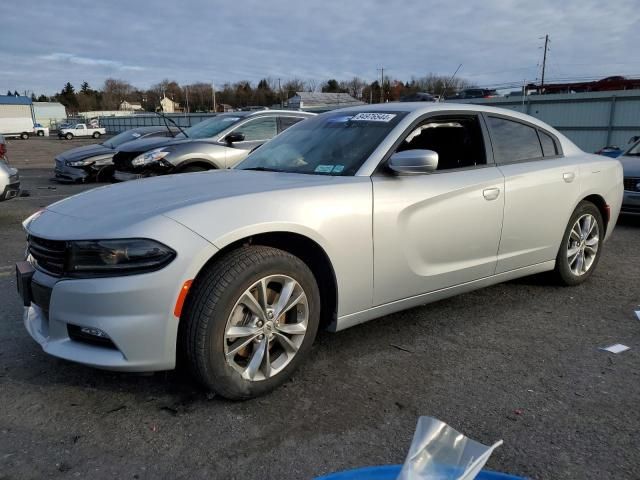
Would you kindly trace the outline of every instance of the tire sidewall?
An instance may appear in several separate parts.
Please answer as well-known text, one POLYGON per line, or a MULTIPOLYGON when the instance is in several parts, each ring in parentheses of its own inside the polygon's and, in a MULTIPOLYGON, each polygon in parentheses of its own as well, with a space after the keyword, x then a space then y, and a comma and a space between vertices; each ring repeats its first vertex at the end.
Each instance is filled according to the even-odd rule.
POLYGON ((245 270, 226 287, 210 314, 205 337, 207 342, 204 351, 205 358, 203 358, 206 373, 204 377, 212 380, 210 387, 215 390, 226 389, 225 395, 237 398, 248 398, 258 396, 270 391, 285 382, 309 353, 318 328, 320 312, 320 299, 318 287, 312 273, 302 261, 282 251, 283 255, 270 257, 245 270), (295 279, 305 291, 309 306, 309 315, 306 335, 298 351, 292 360, 280 373, 268 379, 254 382, 243 379, 237 371, 227 364, 224 353, 224 338, 227 322, 232 310, 242 293, 259 279, 271 275, 286 275, 295 279))
POLYGON ((556 260, 556 270, 562 281, 568 285, 577 285, 587 280, 594 272, 599 262, 602 253, 603 243, 605 233, 604 224, 601 213, 595 205, 590 202, 583 201, 575 209, 569 221, 562 240, 556 260), (599 229, 598 234, 599 241, 595 259, 587 272, 583 275, 577 276, 571 271, 567 256, 567 247, 572 228, 578 219, 585 214, 591 214, 596 220, 599 229))
POLYGON ((65 137, 67 140, 71 140, 73 138, 73 134, 69 133, 68 132, 65 136, 65 137))

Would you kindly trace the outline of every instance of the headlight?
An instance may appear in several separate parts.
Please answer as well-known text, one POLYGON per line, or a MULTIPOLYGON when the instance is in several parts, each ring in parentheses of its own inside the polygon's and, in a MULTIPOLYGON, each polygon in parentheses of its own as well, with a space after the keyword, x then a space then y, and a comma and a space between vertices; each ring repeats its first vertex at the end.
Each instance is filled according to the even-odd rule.
POLYGON ((176 252, 165 245, 150 239, 121 239, 115 240, 73 241, 67 242, 67 257, 65 273, 71 276, 81 277, 86 276, 116 276, 143 273, 158 270, 170 263, 176 257, 176 252))
POLYGON ((94 163, 95 163, 95 161, 90 159, 84 159, 86 160, 70 161, 69 161, 65 163, 69 166, 76 167, 88 166, 94 163))
POLYGON ((136 157, 132 161, 132 166, 141 166, 156 162, 162 159, 168 155, 170 151, 166 149, 158 148, 145 153, 136 157))

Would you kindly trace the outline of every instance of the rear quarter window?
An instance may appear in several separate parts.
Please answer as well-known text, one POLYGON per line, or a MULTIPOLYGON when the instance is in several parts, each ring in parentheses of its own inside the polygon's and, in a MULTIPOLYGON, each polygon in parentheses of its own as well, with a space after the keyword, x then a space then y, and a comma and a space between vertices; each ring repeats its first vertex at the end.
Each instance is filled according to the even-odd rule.
POLYGON ((543 155, 546 157, 558 155, 558 151, 556 143, 552 137, 548 134, 543 131, 539 130, 538 131, 543 151, 543 155))

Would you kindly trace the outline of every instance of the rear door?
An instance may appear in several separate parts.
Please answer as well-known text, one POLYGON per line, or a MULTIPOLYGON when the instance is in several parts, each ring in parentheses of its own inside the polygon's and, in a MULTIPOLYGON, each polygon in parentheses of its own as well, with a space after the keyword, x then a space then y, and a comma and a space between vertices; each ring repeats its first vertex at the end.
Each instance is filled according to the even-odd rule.
POLYGON ((502 174, 492 162, 486 131, 478 114, 465 113, 431 116, 409 128, 396 150, 425 149, 436 151, 439 156, 438 170, 430 174, 399 176, 381 172, 372 177, 374 196, 374 304, 378 305, 445 288, 493 275, 496 265, 504 203, 502 174))
POLYGON ((549 132, 511 117, 490 114, 485 116, 489 128, 495 162, 505 178, 505 210, 496 274, 541 263, 555 259, 563 235, 580 189, 579 169, 574 160, 563 156, 559 140, 549 132))

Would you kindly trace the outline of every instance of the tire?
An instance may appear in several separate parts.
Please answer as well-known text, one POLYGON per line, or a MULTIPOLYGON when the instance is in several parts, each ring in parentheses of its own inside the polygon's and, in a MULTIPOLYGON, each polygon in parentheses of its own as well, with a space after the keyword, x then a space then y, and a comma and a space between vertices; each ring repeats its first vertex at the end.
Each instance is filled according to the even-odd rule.
POLYGON ((67 133, 66 135, 65 133, 65 137, 67 140, 71 140, 73 138, 73 134, 71 133, 67 133))
POLYGON ((29 134, 27 132, 23 132, 22 134, 21 132, 20 138, 23 140, 27 140, 29 138, 29 134))
POLYGON ((44 131, 40 130, 38 131, 37 132, 37 136, 44 136, 44 131))
POLYGON ((230 252, 205 268, 194 283, 181 318, 179 349, 189 371, 202 385, 228 399, 241 400, 262 395, 285 383, 308 355, 318 329, 320 310, 320 297, 317 283, 310 269, 299 258, 279 249, 263 246, 246 246, 230 252), (278 282, 282 282, 280 292, 284 289, 285 282, 295 283, 289 299, 303 300, 278 318, 277 314, 278 282), (257 287, 265 278, 267 283, 267 308, 265 308, 257 287), (284 328, 295 329, 298 333, 282 332, 284 328), (254 312, 260 311, 263 322, 254 312), (260 356, 261 351, 267 351, 269 355, 260 356), (253 311, 245 306, 252 304, 253 311), (244 300, 252 298, 255 303, 244 300), (289 338, 288 343, 282 336, 289 338))
POLYGON ((209 170, 206 167, 198 165, 188 165, 180 170, 180 173, 184 173, 201 172, 209 170))
POLYGON ((583 200, 575 209, 566 228, 556 259, 554 274, 557 281, 563 285, 572 286, 578 285, 586 281, 593 273, 600 259, 605 229, 601 213, 593 203, 583 200), (581 232, 588 230, 586 237, 581 232))
POLYGON ((94 139, 98 139, 100 136, 101 135, 100 132, 94 132, 92 135, 92 136, 94 139))

